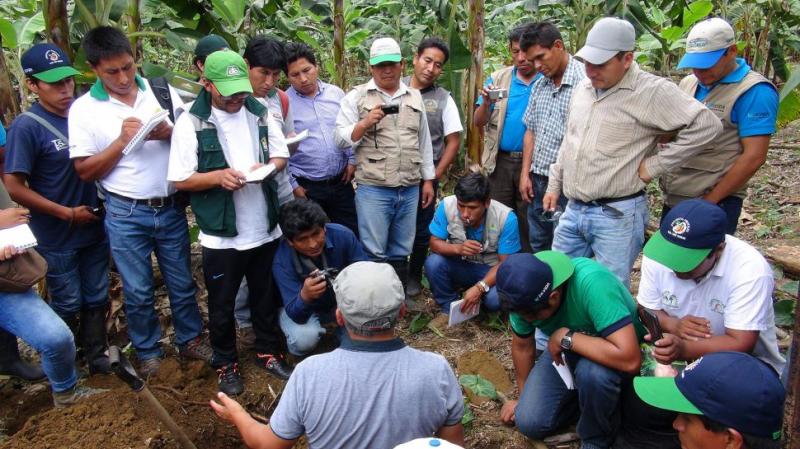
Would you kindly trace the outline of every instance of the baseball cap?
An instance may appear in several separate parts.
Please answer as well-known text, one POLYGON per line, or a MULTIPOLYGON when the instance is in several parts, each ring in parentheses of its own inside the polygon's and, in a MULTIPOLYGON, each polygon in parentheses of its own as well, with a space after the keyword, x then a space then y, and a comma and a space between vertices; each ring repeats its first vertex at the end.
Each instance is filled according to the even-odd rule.
POLYGON ((20 61, 24 74, 48 83, 54 83, 62 80, 68 77, 79 75, 81 73, 72 67, 68 58, 61 48, 51 43, 41 43, 33 46, 23 54, 20 61))
POLYGON ((420 438, 395 446, 394 449, 463 449, 462 447, 454 444, 442 439, 436 438, 420 438))
POLYGON ((585 45, 577 52, 575 56, 589 63, 598 65, 606 62, 621 51, 633 51, 635 48, 635 30, 632 24, 625 20, 613 17, 606 17, 597 21, 588 33, 585 45))
POLYGON ((371 65, 376 65, 385 62, 400 62, 402 58, 399 44, 392 38, 385 37, 387 38, 378 38, 371 44, 369 63, 371 65))
POLYGON ((645 402, 656 407, 681 413, 703 415, 723 425, 754 436, 776 439, 780 437, 785 390, 773 369, 755 357, 741 352, 725 351, 707 354, 686 367, 678 377, 635 377, 634 388, 638 396, 645 402))
POLYGON ((205 36, 198 41, 194 50, 194 55, 197 60, 204 61, 211 53, 225 49, 229 49, 229 45, 225 39, 216 34, 210 34, 205 36))
POLYGON ((348 323, 357 329, 367 331, 379 331, 392 329, 397 320, 400 308, 405 299, 403 287, 391 264, 362 261, 351 264, 340 272, 333 283, 338 308, 348 323))
POLYGON ((246 92, 253 93, 249 78, 247 66, 243 58, 236 52, 229 50, 220 50, 212 53, 208 56, 204 65, 204 74, 205 78, 212 82, 223 96, 229 96, 237 93, 246 92))
POLYGON ((716 64, 729 47, 735 44, 735 34, 733 29, 728 22, 720 18, 710 18, 697 23, 689 32, 686 42, 686 52, 678 64, 678 69, 687 68, 706 69, 711 67, 716 64))
POLYGON ((552 290, 562 285, 574 272, 574 267, 569 257, 563 253, 555 251, 541 251, 534 255, 529 253, 518 253, 510 255, 503 261, 498 270, 496 286, 498 294, 505 307, 514 310, 524 310, 533 311, 545 308, 550 294, 552 290))
POLYGON ((718 206, 703 199, 691 199, 680 203, 670 210, 663 220, 658 233, 654 234, 644 247, 644 255, 676 272, 682 273, 691 271, 699 265, 709 254, 713 249, 725 240, 727 221, 726 213, 718 206))

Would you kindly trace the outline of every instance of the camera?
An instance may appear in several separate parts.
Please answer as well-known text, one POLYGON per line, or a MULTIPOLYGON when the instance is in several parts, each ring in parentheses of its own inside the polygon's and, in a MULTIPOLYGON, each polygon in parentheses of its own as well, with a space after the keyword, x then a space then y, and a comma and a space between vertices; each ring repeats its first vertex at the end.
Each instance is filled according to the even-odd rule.
POLYGON ((391 114, 395 114, 399 113, 399 105, 395 104, 392 104, 388 105, 382 105, 381 108, 382 112, 387 115, 391 114))
POLYGON ((335 268, 324 268, 326 269, 317 270, 314 275, 319 278, 325 278, 326 281, 331 282, 335 279, 338 274, 339 270, 335 268))
POLYGON ((487 89, 487 91, 488 95, 491 100, 498 100, 507 97, 508 91, 507 89, 487 89))

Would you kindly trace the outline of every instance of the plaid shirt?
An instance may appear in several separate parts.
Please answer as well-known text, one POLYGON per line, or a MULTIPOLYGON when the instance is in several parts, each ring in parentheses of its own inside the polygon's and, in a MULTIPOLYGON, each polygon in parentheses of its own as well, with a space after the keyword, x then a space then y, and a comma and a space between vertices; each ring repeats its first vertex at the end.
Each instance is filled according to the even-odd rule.
POLYGON ((556 161, 565 131, 569 106, 573 91, 580 81, 586 77, 584 65, 570 55, 568 64, 562 77, 561 85, 557 87, 550 78, 542 76, 533 85, 529 101, 523 119, 526 128, 535 134, 535 144, 530 171, 539 175, 548 176, 550 165, 556 161))

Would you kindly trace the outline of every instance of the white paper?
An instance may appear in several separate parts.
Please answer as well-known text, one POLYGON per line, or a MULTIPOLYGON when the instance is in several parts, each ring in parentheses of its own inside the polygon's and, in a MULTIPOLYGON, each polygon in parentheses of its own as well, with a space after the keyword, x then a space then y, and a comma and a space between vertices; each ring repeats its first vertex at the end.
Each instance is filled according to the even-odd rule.
POLYGON ((155 114, 148 119, 132 138, 123 150, 123 154, 125 155, 139 148, 143 143, 147 136, 155 127, 168 118, 169 112, 160 108, 155 114))
POLYGON ((263 165, 258 168, 247 173, 246 178, 246 182, 251 183, 260 182, 269 176, 274 172, 276 168, 274 164, 266 164, 268 165, 263 165))
POLYGON ((448 327, 451 327, 473 318, 479 314, 479 308, 475 308, 474 312, 469 313, 465 313, 461 311, 461 306, 465 299, 460 300, 451 302, 449 317, 448 327))
POLYGON ((0 230, 0 248, 4 248, 10 245, 19 250, 36 246, 38 243, 28 224, 21 224, 10 228, 0 230))
POLYGON ((552 363, 558 373, 564 382, 568 390, 574 390, 575 388, 574 378, 572 373, 569 368, 564 354, 562 352, 561 357, 564 364, 558 365, 553 361, 552 363))
POLYGON ((303 130, 303 131, 299 133, 294 136, 285 138, 285 141, 287 145, 291 145, 302 141, 306 139, 309 135, 308 130, 303 130))

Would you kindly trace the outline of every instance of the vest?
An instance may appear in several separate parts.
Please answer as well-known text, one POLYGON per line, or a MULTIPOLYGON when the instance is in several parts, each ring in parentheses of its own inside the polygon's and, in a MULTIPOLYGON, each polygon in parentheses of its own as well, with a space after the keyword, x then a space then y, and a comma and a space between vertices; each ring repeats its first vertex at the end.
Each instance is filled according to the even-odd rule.
MULTIPOLYGON (((443 115, 450 92, 443 88, 434 84, 424 89, 420 90, 427 118, 432 144, 434 162, 438 161, 441 159, 444 148, 444 130, 443 115)), ((410 85, 411 76, 402 79, 406 85, 410 85)))
MULTIPOLYGON (((508 215, 512 209, 495 200, 491 200, 490 205, 485 212, 484 219, 484 228, 482 238, 482 252, 474 256, 464 257, 464 260, 494 266, 500 261, 497 253, 499 237, 505 225, 508 215)), ((449 243, 459 244, 467 241, 467 235, 457 207, 457 200, 454 194, 443 199, 445 211, 448 223, 447 227, 449 243)))
MULTIPOLYGON (((205 234, 222 237, 233 237, 239 234, 236 228, 236 216, 232 192, 218 186, 207 190, 190 193, 190 202, 199 227, 205 234)), ((214 124, 208 121, 211 113, 211 96, 203 89, 194 102, 186 105, 195 131, 198 144, 198 174, 229 168, 214 124)), ((268 132, 268 110, 250 95, 245 102, 245 107, 248 113, 259 117, 258 122, 259 143, 262 162, 266 163, 269 159, 268 132)), ((272 179, 261 184, 267 206, 267 221, 271 232, 277 224, 279 207, 276 181, 272 179)))
MULTIPOLYGON (((481 166, 484 172, 488 175, 494 171, 496 164, 496 159, 499 148, 499 144, 503 129, 508 103, 508 94, 506 97, 497 101, 484 130, 484 147, 481 156, 481 166)), ((510 90, 513 71, 514 66, 509 66, 494 72, 491 76, 494 85, 499 88, 510 90)))
MULTIPOLYGON (((395 187, 418 185, 421 178, 422 157, 420 152, 419 131, 421 116, 424 110, 421 94, 416 89, 408 88, 407 93, 400 97, 400 112, 386 116, 372 128, 367 130, 355 151, 357 161, 356 182, 374 186, 395 187)), ((366 117, 372 108, 384 102, 378 90, 370 90, 364 84, 354 88, 358 93, 357 107, 360 119, 366 117)))
MULTIPOLYGON (((753 86, 762 83, 771 83, 759 73, 751 70, 739 83, 719 84, 712 89, 702 102, 722 121, 723 129, 714 141, 714 146, 703 150, 685 162, 677 169, 662 176, 659 181, 661 188, 665 193, 665 203, 669 206, 674 206, 682 200, 701 197, 712 189, 719 179, 723 177, 743 151, 736 124, 731 122, 731 113, 738 98, 753 86)), ((698 86, 698 79, 693 75, 689 75, 682 80, 679 87, 693 98, 698 86)), ((742 198, 746 197, 747 183, 732 195, 742 198)))

